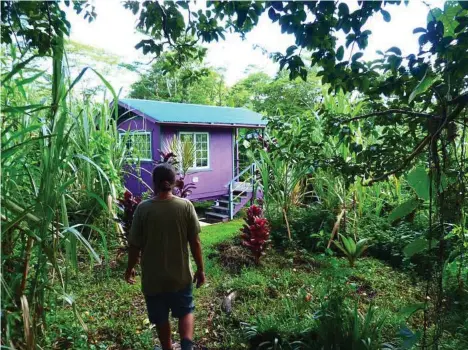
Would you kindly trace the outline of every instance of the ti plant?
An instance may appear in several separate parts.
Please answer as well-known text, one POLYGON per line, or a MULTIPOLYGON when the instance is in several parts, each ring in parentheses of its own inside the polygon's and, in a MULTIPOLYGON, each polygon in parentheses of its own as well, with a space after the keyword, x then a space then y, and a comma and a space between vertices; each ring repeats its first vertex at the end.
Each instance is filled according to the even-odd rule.
POLYGON ((127 190, 124 194, 123 199, 120 199, 116 202, 121 210, 121 214, 119 216, 118 220, 122 227, 123 231, 123 237, 124 241, 128 243, 128 236, 129 236, 133 219, 136 208, 141 201, 140 197, 133 196, 131 192, 127 190))
POLYGON ((192 192, 192 190, 196 188, 195 184, 193 182, 185 183, 185 179, 182 177, 178 177, 180 178, 176 180, 176 182, 175 186, 173 190, 173 194, 179 197, 184 198, 188 197, 192 192))
POLYGON ((270 231, 269 223, 267 219, 263 217, 263 210, 259 206, 253 205, 247 210, 247 215, 244 219, 246 222, 241 229, 242 235, 241 234, 242 245, 250 249, 253 255, 255 264, 259 265, 261 256, 264 254, 264 251, 268 242, 270 231))
POLYGON ((344 253, 348 260, 351 267, 355 267, 355 262, 364 252, 368 247, 367 242, 369 241, 366 239, 362 239, 357 242, 354 241, 353 238, 344 236, 345 235, 340 234, 341 239, 342 243, 335 241, 332 242, 344 253))

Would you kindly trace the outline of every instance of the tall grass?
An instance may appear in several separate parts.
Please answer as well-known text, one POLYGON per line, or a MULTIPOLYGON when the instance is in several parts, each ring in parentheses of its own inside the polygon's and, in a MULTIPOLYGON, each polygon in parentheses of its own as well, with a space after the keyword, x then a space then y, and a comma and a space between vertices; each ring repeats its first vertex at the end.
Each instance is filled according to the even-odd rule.
MULTIPOLYGON (((72 94, 74 88, 88 69, 84 69, 76 79, 72 80, 66 74, 63 45, 58 39, 49 62, 52 66, 52 75, 28 66, 16 69, 16 51, 14 47, 9 48, 2 60, 4 74, 2 78, 2 152, 1 156, 2 176, 1 210, 2 232, 2 344, 14 348, 36 349, 41 344, 41 336, 46 328, 46 313, 51 305, 60 305, 59 298, 77 310, 69 289, 68 280, 78 266, 80 252, 87 252, 91 258, 91 264, 100 264, 107 253, 108 234, 105 227, 94 226, 97 217, 110 218, 109 196, 115 197, 121 189, 121 168, 125 158, 124 146, 119 141, 116 123, 116 111, 112 110, 107 102, 100 104, 87 100, 77 100, 72 94)), ((117 96, 105 79, 97 73, 109 89, 115 100, 117 96)), ((76 311, 77 321, 83 323, 76 311)))

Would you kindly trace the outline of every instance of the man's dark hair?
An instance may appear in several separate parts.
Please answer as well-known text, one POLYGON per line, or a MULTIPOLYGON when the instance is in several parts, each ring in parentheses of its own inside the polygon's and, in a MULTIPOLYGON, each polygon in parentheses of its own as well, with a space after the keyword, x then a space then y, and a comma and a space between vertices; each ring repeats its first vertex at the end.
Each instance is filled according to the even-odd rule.
POLYGON ((175 170, 172 165, 167 163, 163 163, 157 165, 154 169, 152 175, 153 182, 156 192, 166 192, 172 190, 176 180, 176 174, 175 170))

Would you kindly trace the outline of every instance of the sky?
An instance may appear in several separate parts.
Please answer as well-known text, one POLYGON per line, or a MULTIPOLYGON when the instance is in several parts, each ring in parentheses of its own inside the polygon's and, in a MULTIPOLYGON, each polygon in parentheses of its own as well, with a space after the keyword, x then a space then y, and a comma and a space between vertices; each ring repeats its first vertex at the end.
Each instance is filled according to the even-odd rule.
MULTIPOLYGON (((256 67, 271 75, 275 74, 280 67, 258 49, 253 48, 258 45, 270 52, 285 52, 286 48, 294 44, 293 36, 281 33, 279 25, 272 22, 265 13, 260 19, 256 28, 246 35, 246 39, 242 40, 238 34, 227 34, 225 41, 207 44, 208 50, 206 63, 211 66, 225 69, 226 84, 232 85, 247 75, 250 67, 256 67)), ((71 23, 71 40, 86 44, 120 56, 123 62, 130 63, 137 61, 144 63, 149 63, 153 57, 144 55, 133 47, 145 36, 135 30, 137 16, 123 7, 120 0, 94 0, 97 16, 95 22, 89 23, 70 10, 66 10, 68 19, 71 23)), ((410 0, 408 5, 392 6, 384 7, 392 16, 391 22, 384 22, 382 16, 378 14, 370 19, 365 29, 373 31, 369 41, 369 45, 365 52, 364 59, 375 59, 375 50, 384 50, 397 45, 402 51, 403 55, 418 52, 418 36, 411 33, 415 27, 425 27, 428 9, 425 3, 430 4, 432 8, 444 5, 442 0, 423 1, 419 0, 410 0)), ((116 90, 122 89, 124 96, 128 91, 129 85, 138 79, 138 74, 120 71, 116 76, 107 77, 116 90)), ((356 1, 348 1, 350 10, 357 7, 356 1)))

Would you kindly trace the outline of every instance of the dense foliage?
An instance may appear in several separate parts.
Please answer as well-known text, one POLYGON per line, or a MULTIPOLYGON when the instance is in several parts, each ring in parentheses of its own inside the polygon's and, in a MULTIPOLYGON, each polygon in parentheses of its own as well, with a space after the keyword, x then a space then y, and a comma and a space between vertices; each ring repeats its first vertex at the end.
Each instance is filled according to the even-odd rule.
POLYGON ((2 272, 2 311, 2 343, 15 346, 40 343, 47 311, 61 298, 75 308, 74 299, 69 295, 68 280, 79 265, 79 254, 86 250, 94 263, 100 263, 108 254, 107 244, 110 237, 105 231, 116 232, 111 221, 113 210, 112 203, 122 189, 120 172, 125 162, 125 148, 119 141, 115 116, 107 101, 101 104, 88 100, 80 101, 70 94, 73 86, 68 84, 63 62, 63 45, 54 46, 53 69, 52 75, 25 67, 18 69, 19 52, 13 45, 6 48, 7 55, 2 57, 2 65, 5 69, 2 93, 2 272))

